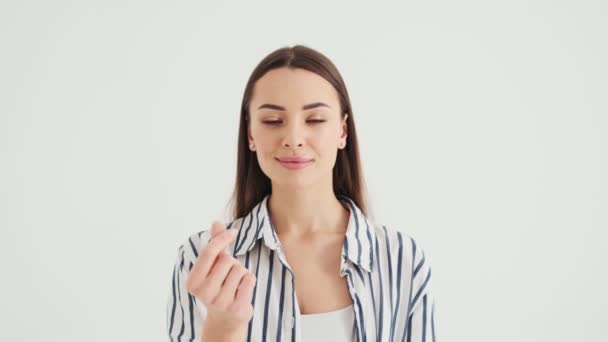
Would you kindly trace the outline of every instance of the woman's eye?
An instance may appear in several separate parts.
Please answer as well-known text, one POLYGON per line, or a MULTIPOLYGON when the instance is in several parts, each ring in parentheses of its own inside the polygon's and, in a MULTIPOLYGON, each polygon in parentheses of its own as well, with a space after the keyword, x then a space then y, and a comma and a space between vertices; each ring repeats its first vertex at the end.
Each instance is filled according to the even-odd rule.
MULTIPOLYGON (((263 121, 264 124, 275 125, 281 123, 281 121, 279 120, 272 120, 270 121, 263 121)), ((306 121, 308 122, 317 123, 321 123, 326 121, 327 120, 317 119, 313 119, 306 121)))

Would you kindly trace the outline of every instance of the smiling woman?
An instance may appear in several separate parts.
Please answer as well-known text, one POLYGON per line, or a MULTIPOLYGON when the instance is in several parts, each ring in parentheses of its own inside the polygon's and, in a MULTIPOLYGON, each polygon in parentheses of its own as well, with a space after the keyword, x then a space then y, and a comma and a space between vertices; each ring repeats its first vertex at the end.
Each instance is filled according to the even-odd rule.
POLYGON ((311 189, 317 188, 320 192, 327 192, 327 184, 322 181, 328 170, 332 170, 336 160, 336 150, 346 145, 348 114, 343 112, 336 90, 327 80, 315 73, 305 69, 281 67, 266 72, 254 85, 247 118, 248 122, 248 141, 252 150, 256 152, 258 162, 263 172, 278 185, 311 189), (305 172, 285 172, 285 170, 302 170, 306 167, 305 172))
POLYGON ((194 233, 179 247, 167 309, 167 329, 171 341, 303 341, 320 340, 345 341, 435 341, 435 303, 431 288, 431 269, 428 257, 412 237, 401 231, 374 222, 368 217, 353 113, 345 84, 334 64, 317 50, 298 45, 276 50, 264 58, 253 71, 246 86, 241 107, 236 176, 233 197, 234 208, 233 219, 226 223, 214 222, 211 227, 194 233))

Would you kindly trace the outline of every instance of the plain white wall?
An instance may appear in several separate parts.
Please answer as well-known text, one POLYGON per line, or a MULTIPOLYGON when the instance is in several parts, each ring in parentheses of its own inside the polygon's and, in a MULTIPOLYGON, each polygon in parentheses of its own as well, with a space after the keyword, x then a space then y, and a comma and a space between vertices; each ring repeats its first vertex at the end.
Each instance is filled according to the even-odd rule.
POLYGON ((178 247, 190 235, 222 216, 233 187, 239 107, 246 79, 259 60, 276 48, 300 43, 318 49, 332 59, 343 74, 352 99, 374 220, 410 233, 426 249, 433 266, 438 336, 446 341, 606 341, 607 274, 608 184, 608 100, 608 7, 606 1, 439 1, 362 4, 350 2, 227 2, 212 5, 203 1, 0 1, 0 268, 0 341, 165 341, 165 306, 178 247))

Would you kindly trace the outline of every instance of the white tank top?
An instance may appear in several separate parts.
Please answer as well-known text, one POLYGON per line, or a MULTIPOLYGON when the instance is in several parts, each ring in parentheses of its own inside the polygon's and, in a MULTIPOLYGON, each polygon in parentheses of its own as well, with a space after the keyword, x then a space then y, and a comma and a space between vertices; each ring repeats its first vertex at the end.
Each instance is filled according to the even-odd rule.
POLYGON ((351 342, 355 340, 355 332, 354 311, 352 304, 345 308, 333 311, 315 314, 301 314, 301 326, 302 342, 316 342, 320 341, 351 342))

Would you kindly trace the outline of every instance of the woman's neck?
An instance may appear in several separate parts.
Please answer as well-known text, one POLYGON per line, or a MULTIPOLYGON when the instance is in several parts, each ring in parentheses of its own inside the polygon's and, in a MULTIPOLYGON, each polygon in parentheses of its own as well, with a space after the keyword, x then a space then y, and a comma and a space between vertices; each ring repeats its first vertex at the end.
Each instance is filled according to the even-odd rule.
POLYGON ((280 190, 274 188, 268 202, 268 210, 273 224, 277 234, 284 236, 302 236, 316 234, 327 234, 344 233, 348 222, 349 214, 349 210, 343 206, 332 191, 320 193, 317 191, 310 190, 298 192, 291 189, 280 190))

